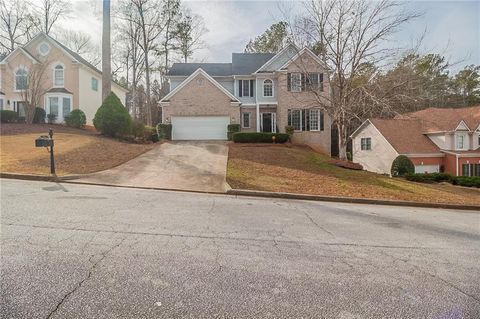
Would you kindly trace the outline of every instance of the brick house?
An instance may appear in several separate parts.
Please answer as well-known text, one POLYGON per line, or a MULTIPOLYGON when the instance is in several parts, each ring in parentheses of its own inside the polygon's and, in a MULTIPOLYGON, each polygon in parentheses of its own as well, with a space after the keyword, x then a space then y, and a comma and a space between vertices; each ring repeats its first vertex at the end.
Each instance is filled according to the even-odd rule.
POLYGON ((162 112, 162 122, 172 124, 172 140, 227 139, 227 124, 241 124, 241 131, 250 132, 284 132, 287 125, 294 126, 293 143, 305 144, 330 155, 330 134, 331 120, 319 105, 320 98, 325 100, 330 91, 325 65, 313 52, 306 48, 300 50, 293 45, 289 45, 276 54, 264 53, 232 53, 232 63, 174 63, 169 72, 170 92, 161 100, 162 112))
POLYGON ((368 119, 351 135, 353 148, 353 160, 362 165, 367 170, 379 173, 390 174, 391 164, 398 155, 405 155, 409 157, 415 166, 415 172, 419 173, 444 172, 458 176, 480 176, 480 105, 466 108, 429 108, 416 112, 400 115, 392 119, 368 119))
MULTIPOLYGON (((102 75, 101 71, 84 59, 78 54, 45 33, 41 32, 23 46, 19 47, 0 60, 0 109, 15 111, 20 118, 25 116, 24 90, 28 90, 29 84, 34 75, 35 70, 42 70, 37 72, 37 78, 39 97, 37 107, 44 108, 47 114, 55 114, 57 122, 61 123, 70 112, 75 109, 81 109, 86 114, 87 124, 91 125, 96 112, 102 102, 101 90, 102 84, 102 75)), ((116 83, 112 81, 112 91, 125 103, 127 90, 116 83)))

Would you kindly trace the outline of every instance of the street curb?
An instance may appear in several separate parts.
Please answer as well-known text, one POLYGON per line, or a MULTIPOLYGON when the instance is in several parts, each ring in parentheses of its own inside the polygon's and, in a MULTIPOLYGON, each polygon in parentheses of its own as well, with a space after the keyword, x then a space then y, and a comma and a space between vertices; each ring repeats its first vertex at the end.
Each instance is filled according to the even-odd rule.
POLYGON ((272 198, 292 199, 316 201, 325 201, 330 202, 367 204, 396 206, 409 207, 434 208, 464 210, 470 210, 480 212, 480 206, 472 205, 451 204, 441 203, 418 202, 395 200, 382 200, 363 198, 340 197, 336 196, 313 195, 292 193, 274 192, 259 191, 239 189, 232 189, 227 191, 227 194, 232 195, 257 197, 272 198))
POLYGON ((450 209, 474 211, 480 212, 480 206, 455 204, 419 202, 392 200, 383 200, 363 198, 342 197, 336 196, 314 195, 295 193, 272 192, 238 189, 229 189, 225 192, 216 192, 193 190, 178 189, 121 185, 101 183, 80 182, 75 180, 81 177, 85 177, 85 175, 71 175, 59 177, 55 176, 27 174, 22 174, 6 173, 0 172, 0 178, 27 180, 60 182, 72 184, 111 187, 138 189, 169 191, 188 193, 194 193, 218 195, 229 195, 271 198, 290 199, 316 201, 334 202, 356 204, 354 203, 363 204, 384 205, 393 206, 431 208, 450 209))
POLYGON ((64 176, 50 175, 46 175, 26 174, 10 173, 4 172, 0 172, 0 178, 13 179, 29 180, 40 181, 57 181, 55 182, 64 181, 77 179, 83 177, 87 176, 85 175, 68 175, 64 176))

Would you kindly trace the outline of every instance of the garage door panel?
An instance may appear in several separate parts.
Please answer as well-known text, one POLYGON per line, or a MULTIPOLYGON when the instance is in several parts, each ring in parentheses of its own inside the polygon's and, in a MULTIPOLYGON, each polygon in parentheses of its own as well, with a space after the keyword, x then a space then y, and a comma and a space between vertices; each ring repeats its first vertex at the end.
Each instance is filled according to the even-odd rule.
POLYGON ((227 127, 230 122, 230 118, 227 116, 202 116, 192 117, 174 116, 171 118, 172 124, 172 140, 227 140, 227 127))

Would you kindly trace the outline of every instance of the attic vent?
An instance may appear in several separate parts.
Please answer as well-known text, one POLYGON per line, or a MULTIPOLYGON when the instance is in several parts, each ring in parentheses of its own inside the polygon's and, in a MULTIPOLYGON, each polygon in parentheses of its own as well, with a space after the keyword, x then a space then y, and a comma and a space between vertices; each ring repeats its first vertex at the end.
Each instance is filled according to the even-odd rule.
POLYGON ((196 81, 197 84, 199 85, 203 85, 204 83, 204 79, 202 78, 198 78, 196 81))

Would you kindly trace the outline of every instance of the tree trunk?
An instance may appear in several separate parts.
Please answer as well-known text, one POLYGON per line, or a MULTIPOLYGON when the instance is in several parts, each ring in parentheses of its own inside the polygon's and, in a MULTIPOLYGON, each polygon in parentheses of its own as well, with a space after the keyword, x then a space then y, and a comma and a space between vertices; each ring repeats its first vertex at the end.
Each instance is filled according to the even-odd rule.
POLYGON ((338 138, 338 145, 339 155, 338 155, 340 159, 345 160, 347 159, 346 153, 347 151, 347 143, 348 137, 345 135, 347 134, 345 126, 339 123, 337 124, 338 138))
POLYGON ((110 0, 103 0, 103 21, 102 44, 102 101, 104 101, 111 91, 111 51, 110 28, 110 0))

